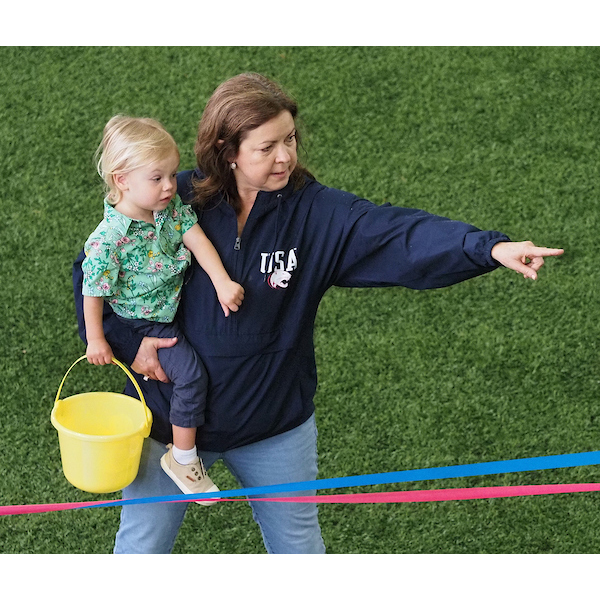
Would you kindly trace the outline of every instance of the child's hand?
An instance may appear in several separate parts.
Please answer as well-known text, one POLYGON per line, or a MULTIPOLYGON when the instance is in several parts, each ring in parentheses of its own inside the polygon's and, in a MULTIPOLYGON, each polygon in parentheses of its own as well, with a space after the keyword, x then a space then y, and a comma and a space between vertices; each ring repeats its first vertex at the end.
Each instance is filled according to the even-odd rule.
POLYGON ((230 311, 237 312, 244 298, 244 290, 242 286, 235 282, 229 280, 219 285, 217 289, 217 296, 226 318, 230 315, 230 311))
POLYGON ((104 340, 93 340, 88 343, 86 354, 88 362, 95 365, 103 365, 111 363, 113 356, 112 350, 109 344, 104 340))

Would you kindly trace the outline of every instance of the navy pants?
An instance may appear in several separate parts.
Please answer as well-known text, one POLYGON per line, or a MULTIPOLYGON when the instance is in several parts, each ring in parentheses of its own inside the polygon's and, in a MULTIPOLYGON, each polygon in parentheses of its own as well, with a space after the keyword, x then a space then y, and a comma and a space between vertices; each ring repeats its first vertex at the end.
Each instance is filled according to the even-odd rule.
POLYGON ((167 338, 178 337, 178 342, 173 347, 158 349, 158 356, 163 369, 173 385, 173 389, 170 404, 170 413, 169 418, 171 425, 188 428, 201 426, 204 422, 204 410, 206 402, 207 384, 207 373, 204 365, 193 348, 189 343, 176 323, 162 323, 149 321, 141 319, 126 319, 119 317, 137 332, 147 337, 167 338))

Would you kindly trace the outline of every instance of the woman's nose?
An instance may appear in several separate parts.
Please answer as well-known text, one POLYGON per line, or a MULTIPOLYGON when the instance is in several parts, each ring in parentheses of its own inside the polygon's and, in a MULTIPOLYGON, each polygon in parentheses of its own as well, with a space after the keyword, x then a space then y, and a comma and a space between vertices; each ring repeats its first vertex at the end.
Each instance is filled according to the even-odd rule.
POLYGON ((280 163, 290 162, 290 155, 287 149, 283 146, 281 146, 278 150, 276 157, 276 161, 280 163))

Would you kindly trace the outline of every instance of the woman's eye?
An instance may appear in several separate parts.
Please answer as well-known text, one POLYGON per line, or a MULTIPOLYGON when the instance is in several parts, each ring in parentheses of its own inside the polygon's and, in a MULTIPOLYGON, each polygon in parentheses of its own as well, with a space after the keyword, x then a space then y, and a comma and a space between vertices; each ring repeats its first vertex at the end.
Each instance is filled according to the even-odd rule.
POLYGON ((272 147, 273 146, 269 146, 262 148, 261 151, 262 152, 266 153, 270 151, 272 147))

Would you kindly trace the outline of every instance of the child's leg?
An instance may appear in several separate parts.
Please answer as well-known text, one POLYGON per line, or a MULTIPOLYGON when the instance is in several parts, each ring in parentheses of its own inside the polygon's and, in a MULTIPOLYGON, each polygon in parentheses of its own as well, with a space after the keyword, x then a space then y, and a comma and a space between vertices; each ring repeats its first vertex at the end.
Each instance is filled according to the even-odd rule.
MULTIPOLYGON (((195 442, 197 427, 203 424, 207 384, 207 373, 201 360, 175 323, 153 323, 138 320, 133 323, 133 327, 139 332, 150 337, 178 337, 178 342, 173 347, 160 349, 158 353, 158 357, 166 374, 172 382, 172 390, 169 419, 173 429, 174 446, 169 444, 168 451, 161 459, 162 469, 185 494, 215 493, 219 491, 208 476, 197 453, 195 442)), ((198 504, 213 505, 215 501, 196 500, 198 504)))
POLYGON ((173 438, 173 457, 179 464, 186 465, 194 461, 198 457, 195 441, 196 443, 196 434, 197 428, 193 427, 180 427, 172 424, 173 438))
POLYGON ((173 424, 173 436, 174 446, 182 450, 190 450, 195 447, 196 435, 196 427, 180 427, 173 424))
MULTIPOLYGON (((172 425, 174 444, 161 459, 161 465, 164 471, 185 494, 215 493, 219 491, 208 475, 197 453, 196 444, 197 427, 203 424, 207 382, 207 374, 203 364, 185 337, 177 332, 178 342, 174 347, 159 350, 159 359, 167 375, 173 384, 170 411, 170 421, 172 425)), ((215 501, 197 500, 197 504, 212 505, 215 501)), ((175 337, 170 333, 166 337, 175 337)))
MULTIPOLYGON (((173 347, 159 349, 158 357, 162 367, 172 383, 172 395, 170 401, 170 412, 169 417, 170 423, 184 429, 195 429, 204 423, 204 414, 206 399, 208 377, 204 365, 175 322, 171 323, 158 323, 142 320, 130 320, 120 319, 127 323, 136 331, 148 337, 170 338, 177 337, 179 341, 173 347)), ((190 449, 194 444, 185 443, 182 438, 183 449, 190 449)), ((180 446, 175 439, 175 445, 180 446)))

